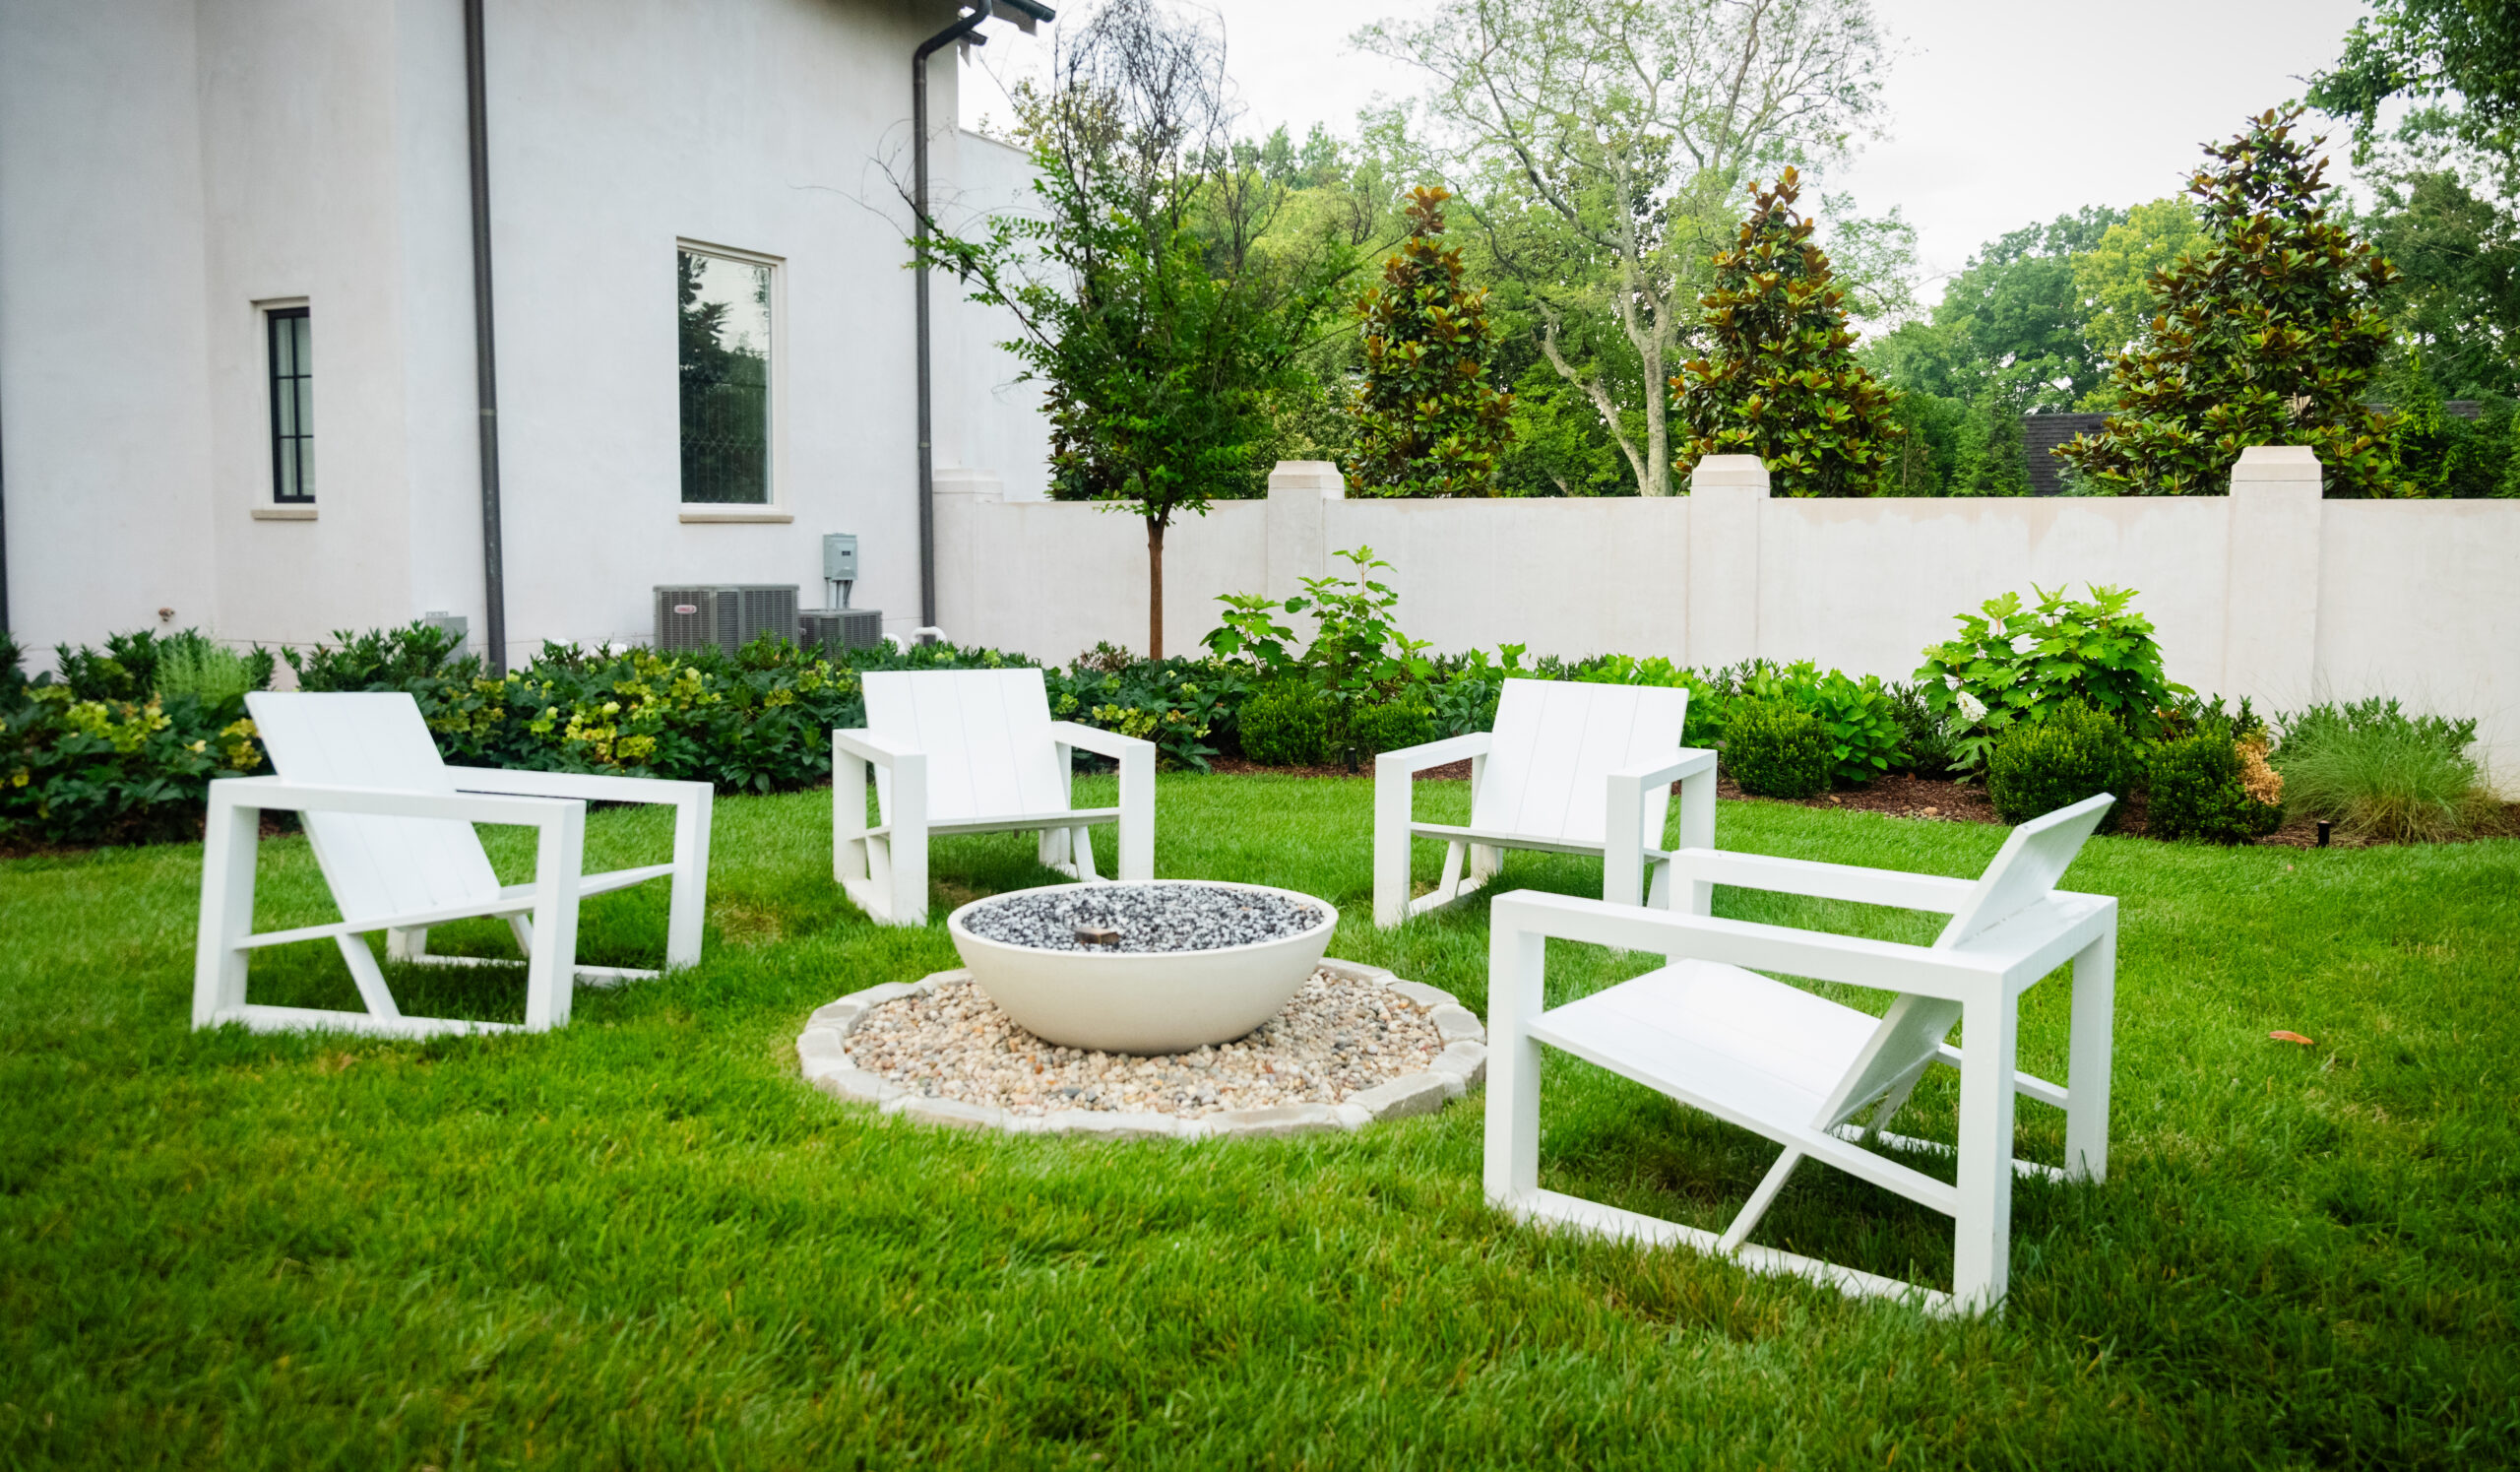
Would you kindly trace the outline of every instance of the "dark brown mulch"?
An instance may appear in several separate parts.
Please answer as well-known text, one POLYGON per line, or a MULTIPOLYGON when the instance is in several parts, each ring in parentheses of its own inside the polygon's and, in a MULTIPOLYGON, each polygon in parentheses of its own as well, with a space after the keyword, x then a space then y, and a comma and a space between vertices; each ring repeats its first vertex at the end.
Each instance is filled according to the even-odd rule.
MULTIPOLYGON (((1220 756, 1211 760, 1212 772, 1223 775, 1267 775, 1305 778, 1321 778, 1371 777, 1373 770, 1370 761, 1354 772, 1341 765, 1305 766, 1266 766, 1244 758, 1220 756)), ((1468 780, 1471 774, 1471 764, 1468 758, 1417 773, 1418 781, 1468 780)))
POLYGON ((1718 794, 1724 800, 1783 801, 1813 808, 1881 812, 1889 815, 1946 821, 2000 822, 1983 789, 1945 780, 1886 774, 1857 788, 1800 800, 1754 798, 1742 792, 1732 778, 1719 775, 1718 794))

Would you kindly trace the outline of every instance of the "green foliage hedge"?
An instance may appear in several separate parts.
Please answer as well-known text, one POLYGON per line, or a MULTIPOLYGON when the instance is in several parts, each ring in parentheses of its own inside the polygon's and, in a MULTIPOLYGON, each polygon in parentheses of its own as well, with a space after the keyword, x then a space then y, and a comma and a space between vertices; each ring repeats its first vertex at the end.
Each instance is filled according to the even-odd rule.
POLYGON ((2260 801, 2247 791, 2239 747, 2225 731, 2210 730, 2161 743, 2153 749, 2149 764, 2148 827, 2152 836, 2171 839, 2191 838, 2218 843, 2238 843, 2273 832, 2282 822, 2283 805, 2260 801))
POLYGON ((1788 699, 1751 697, 1736 702, 1732 708, 1725 759, 1741 790, 1756 796, 1790 799, 1807 798, 1824 790, 1828 785, 1831 763, 1831 740, 1819 718, 1803 706, 1788 699))
POLYGON ((1987 762, 1986 790, 1990 800, 2005 822, 2017 824, 2105 792, 2120 800, 2102 820, 2101 831, 2112 831, 2119 823, 2126 798, 2140 773, 2137 751, 2117 719, 2083 702, 2070 700, 2040 718, 2013 727, 1995 744, 1987 762))

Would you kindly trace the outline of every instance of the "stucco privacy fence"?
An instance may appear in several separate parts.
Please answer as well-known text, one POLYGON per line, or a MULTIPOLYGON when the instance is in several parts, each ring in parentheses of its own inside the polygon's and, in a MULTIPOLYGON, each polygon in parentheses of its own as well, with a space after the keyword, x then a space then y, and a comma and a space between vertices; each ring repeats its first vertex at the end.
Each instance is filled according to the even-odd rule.
MULTIPOLYGON (((1333 550, 1366 544, 1389 561, 1403 628, 1442 652, 1514 643, 1568 658, 1612 652, 1709 667, 1760 656, 1908 679, 1924 645, 1951 636, 1954 616, 2002 592, 2084 582, 2132 587, 2159 632, 2171 677, 2204 692, 2252 697, 2261 711, 2385 693, 2418 708, 2480 719, 2480 750, 2507 789, 2520 772, 2520 501, 2323 500, 2319 463, 2305 446, 2245 450, 2225 497, 1774 499, 1765 468, 1751 457, 1710 457, 1681 497, 1456 500, 1349 499, 1331 463, 1280 462, 1265 500, 1222 503, 1166 533, 1165 620, 1179 654, 1215 623, 1218 594, 1255 591, 1282 598, 1334 569, 1333 550)), ((1146 632, 1146 549, 1141 522, 1089 504, 1004 500, 987 475, 969 473, 938 482, 939 622, 954 639, 1063 661, 1102 640, 1142 649, 1146 632)))

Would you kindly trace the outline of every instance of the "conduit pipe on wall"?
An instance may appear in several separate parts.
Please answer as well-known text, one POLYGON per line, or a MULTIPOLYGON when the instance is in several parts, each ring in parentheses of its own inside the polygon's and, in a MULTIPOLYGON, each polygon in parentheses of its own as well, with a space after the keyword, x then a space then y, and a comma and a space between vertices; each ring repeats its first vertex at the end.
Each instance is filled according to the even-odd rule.
POLYGON ((465 33, 478 417, 480 496, 485 583, 484 638, 489 669, 494 677, 503 677, 508 667, 504 608, 503 550, 496 401, 492 265, 489 211, 483 0, 463 0, 465 33))
MULTIPOLYGON (((930 230, 927 62, 936 51, 966 38, 976 44, 985 44, 976 30, 994 15, 994 0, 966 0, 972 12, 918 45, 913 63, 914 182, 914 275, 916 382, 917 510, 921 632, 936 624, 936 578, 934 545, 933 418, 931 371, 931 321, 928 272, 924 252, 930 230)), ((1056 12, 1032 0, 1006 0, 1007 5, 1033 22, 1054 22, 1056 12)))

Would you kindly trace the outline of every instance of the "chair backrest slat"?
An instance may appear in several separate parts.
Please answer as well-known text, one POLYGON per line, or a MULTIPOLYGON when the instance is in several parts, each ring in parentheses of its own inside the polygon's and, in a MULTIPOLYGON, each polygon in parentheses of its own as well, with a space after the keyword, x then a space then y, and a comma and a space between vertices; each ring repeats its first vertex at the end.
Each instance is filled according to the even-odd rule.
MULTIPOLYGON (((295 784, 449 795, 457 791, 412 697, 407 693, 258 692, 247 695, 248 708, 278 775, 295 784)), ((353 921, 495 899, 500 885, 472 825, 460 820, 313 812, 302 815, 318 860, 344 920, 353 921)))
MULTIPOLYGON (((1959 946, 2047 898, 2115 799, 2105 793, 2016 826, 1934 944, 1938 950, 1959 946)), ((1903 1087, 1931 1062, 1963 1011, 1958 1001, 1903 993, 1897 998, 1822 1111, 1817 1126, 1827 1129, 1846 1122, 1881 1097, 1903 1087)))
MULTIPOLYGON (((1043 677, 1038 669, 967 671, 878 672, 863 675, 868 729, 880 737, 922 751, 927 761, 928 818, 931 823, 1068 811, 1068 787, 1058 769, 1043 677)), ((890 776, 878 769, 879 807, 887 822, 891 816, 890 776)))
MULTIPOLYGON (((1604 838, 1607 776, 1618 770, 1670 756, 1679 748, 1688 695, 1687 689, 1509 678, 1504 682, 1487 762, 1473 806, 1473 828, 1568 843, 1601 843, 1604 838)), ((1648 796, 1647 843, 1659 844, 1668 815, 1669 787, 1648 796)))

